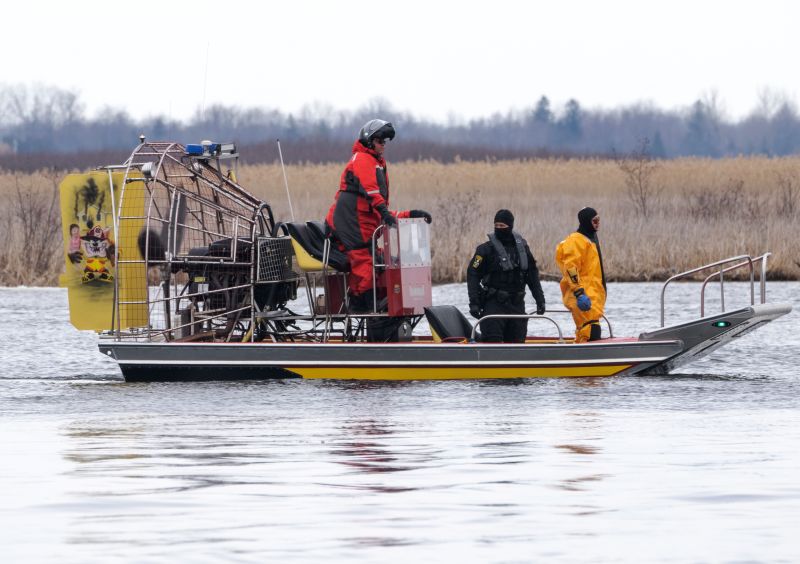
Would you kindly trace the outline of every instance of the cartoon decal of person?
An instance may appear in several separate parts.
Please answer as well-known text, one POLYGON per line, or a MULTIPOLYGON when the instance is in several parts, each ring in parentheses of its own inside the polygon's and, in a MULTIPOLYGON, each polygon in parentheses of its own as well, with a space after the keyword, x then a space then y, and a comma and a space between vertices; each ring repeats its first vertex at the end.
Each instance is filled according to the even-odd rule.
POLYGON ((98 225, 90 229, 85 235, 81 237, 82 243, 83 255, 85 259, 85 266, 83 271, 82 282, 85 283, 91 282, 96 280, 104 282, 112 282, 115 278, 107 266, 109 262, 113 267, 113 259, 114 245, 108 236, 111 228, 103 228, 98 225))
POLYGON ((72 223, 69 227, 69 244, 67 256, 73 265, 77 265, 82 261, 83 257, 81 252, 82 242, 79 225, 72 223))
POLYGON ((80 227, 74 223, 69 226, 70 240, 69 252, 72 253, 80 250, 81 246, 80 227))

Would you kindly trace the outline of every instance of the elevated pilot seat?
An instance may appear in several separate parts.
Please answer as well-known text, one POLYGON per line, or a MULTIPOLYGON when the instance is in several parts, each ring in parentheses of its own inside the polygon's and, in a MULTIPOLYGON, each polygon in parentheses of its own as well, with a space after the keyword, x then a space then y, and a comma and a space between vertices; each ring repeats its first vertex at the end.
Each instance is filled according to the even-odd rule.
POLYGON ((298 267, 306 274, 307 283, 311 283, 309 277, 316 279, 316 276, 325 272, 325 266, 323 262, 326 244, 328 245, 328 267, 327 276, 323 277, 324 294, 316 295, 313 304, 314 311, 319 314, 340 313, 346 306, 346 299, 347 291, 346 276, 350 269, 350 265, 346 255, 338 249, 334 241, 326 236, 324 223, 317 221, 310 221, 305 223, 292 223, 280 224, 289 234, 298 267))
MULTIPOLYGON (((298 267, 305 272, 317 272, 323 270, 324 247, 326 238, 324 224, 318 221, 310 221, 305 223, 296 222, 284 224, 288 231, 297 260, 298 267)), ((350 268, 346 255, 337 248, 331 240, 328 261, 328 266, 336 271, 343 273, 349 272, 350 268)))
MULTIPOLYGON (((467 318, 463 315, 459 309, 452 305, 439 305, 424 308, 425 315, 430 327, 434 341, 438 343, 457 342, 469 342, 470 340, 473 327, 467 318)), ((476 335, 476 340, 480 339, 479 335, 476 335)))

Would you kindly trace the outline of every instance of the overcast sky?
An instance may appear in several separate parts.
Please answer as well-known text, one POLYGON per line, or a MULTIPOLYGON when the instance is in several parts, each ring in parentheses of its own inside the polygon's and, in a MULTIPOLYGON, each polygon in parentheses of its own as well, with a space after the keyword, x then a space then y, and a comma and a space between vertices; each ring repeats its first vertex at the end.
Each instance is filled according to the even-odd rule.
POLYGON ((754 108, 765 88, 796 100, 800 93, 799 48, 800 3, 788 0, 734 1, 553 1, 544 2, 407 0, 356 2, 289 0, 279 2, 197 1, 63 2, 30 0, 5 3, 0 38, 0 84, 50 84, 78 90, 90 115, 104 105, 127 109, 136 118, 158 113, 184 119, 205 104, 273 107, 292 112, 312 102, 349 110, 380 96, 397 108, 431 119, 470 118, 532 105, 544 93, 557 105, 575 97, 585 107, 606 109, 645 100, 667 110, 685 106, 715 90, 730 118, 739 118, 754 108))

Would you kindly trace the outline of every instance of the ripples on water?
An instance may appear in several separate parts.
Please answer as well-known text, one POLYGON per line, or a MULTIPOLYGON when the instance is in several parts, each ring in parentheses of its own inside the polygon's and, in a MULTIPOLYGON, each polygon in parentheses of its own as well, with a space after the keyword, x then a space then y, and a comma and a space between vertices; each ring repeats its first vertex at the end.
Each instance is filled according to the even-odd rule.
MULTIPOLYGON (((800 516, 800 400, 797 310, 674 376, 603 379, 431 382, 333 382, 315 381, 124 384, 114 363, 97 353, 95 336, 75 331, 67 324, 65 293, 60 290, 0 290, 4 345, 0 375, 0 485, 0 540, 4 561, 60 560, 69 562, 266 560, 465 561, 796 561, 800 556, 795 524, 800 516)), ((617 334, 634 335, 657 324, 659 284, 611 285, 608 311, 617 334)), ((797 282, 771 285, 769 300, 795 302, 797 282)), ((435 301, 462 303, 463 286, 437 287, 435 301)), ((675 304, 696 303, 697 288, 688 285, 669 290, 675 304)), ((557 300, 555 284, 544 287, 550 302, 557 300)), ((694 314, 675 311, 675 321, 694 314)))

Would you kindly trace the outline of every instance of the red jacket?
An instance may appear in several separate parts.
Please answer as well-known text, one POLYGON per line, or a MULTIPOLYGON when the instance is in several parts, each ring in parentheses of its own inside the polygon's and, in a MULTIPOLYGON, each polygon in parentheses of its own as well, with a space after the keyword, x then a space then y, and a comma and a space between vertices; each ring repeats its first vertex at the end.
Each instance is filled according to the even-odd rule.
POLYGON ((353 155, 342 173, 339 190, 325 220, 339 241, 349 250, 368 247, 374 230, 382 223, 382 211, 386 211, 399 218, 408 217, 409 211, 393 212, 389 210, 389 181, 386 161, 373 150, 365 147, 357 140, 352 147, 353 155))

